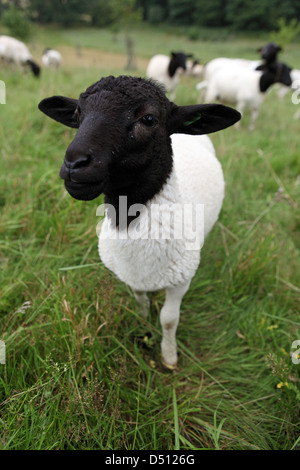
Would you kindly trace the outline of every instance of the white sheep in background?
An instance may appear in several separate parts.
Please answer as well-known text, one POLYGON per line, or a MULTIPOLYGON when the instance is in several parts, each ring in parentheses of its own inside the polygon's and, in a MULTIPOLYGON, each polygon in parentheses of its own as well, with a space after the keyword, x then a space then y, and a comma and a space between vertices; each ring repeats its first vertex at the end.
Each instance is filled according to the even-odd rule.
POLYGON ((34 61, 30 52, 26 45, 22 42, 12 37, 2 35, 0 38, 0 58, 5 62, 11 64, 15 64, 21 67, 23 71, 29 66, 34 76, 38 77, 40 73, 40 66, 34 61))
POLYGON ((204 70, 204 65, 200 64, 197 60, 187 60, 186 63, 186 75, 199 78, 202 78, 204 70))
POLYGON ((217 71, 224 68, 232 68, 232 66, 241 66, 249 69, 254 70, 258 67, 265 64, 270 64, 276 62, 277 60, 278 53, 282 50, 280 46, 275 43, 271 42, 257 50, 261 56, 261 60, 252 60, 241 58, 228 58, 222 57, 213 59, 204 65, 203 76, 204 80, 209 80, 214 74, 217 71))
POLYGON ((136 298, 147 314, 149 301, 145 292, 166 289, 166 298, 160 314, 162 329, 162 360, 170 369, 177 365, 176 331, 179 320, 181 302, 198 267, 203 239, 210 231, 218 218, 224 195, 224 181, 221 166, 215 155, 213 145, 207 136, 199 135, 217 131, 235 123, 241 117, 237 111, 222 105, 204 105, 178 106, 167 99, 163 90, 152 81, 134 77, 104 77, 81 94, 78 100, 57 96, 44 99, 39 105, 40 110, 52 118, 68 126, 80 129, 67 149, 60 175, 64 180, 66 189, 75 198, 81 200, 91 200, 104 193, 107 207, 99 238, 99 252, 103 263, 134 291, 136 298), (204 218, 197 217, 197 209, 204 207, 204 218))
POLYGON ((171 57, 162 54, 158 54, 152 57, 149 62, 147 68, 146 72, 146 76, 155 80, 164 86, 165 90, 170 93, 170 100, 174 102, 176 94, 176 89, 179 84, 180 80, 180 76, 186 71, 186 62, 187 58, 191 56, 181 52, 172 52, 171 57))
POLYGON ((282 83, 287 86, 291 86, 292 82, 290 74, 291 70, 287 65, 277 62, 269 64, 265 64, 258 66, 256 70, 238 65, 217 69, 210 79, 199 83, 196 88, 199 90, 206 88, 205 101, 210 102, 218 100, 235 105, 242 115, 246 107, 251 110, 251 116, 250 129, 253 130, 259 113, 259 110, 265 98, 267 90, 275 83, 282 83))
POLYGON ((53 49, 47 48, 46 48, 43 53, 42 57, 42 61, 45 67, 50 68, 56 69, 57 68, 61 65, 62 61, 62 57, 59 51, 53 49))

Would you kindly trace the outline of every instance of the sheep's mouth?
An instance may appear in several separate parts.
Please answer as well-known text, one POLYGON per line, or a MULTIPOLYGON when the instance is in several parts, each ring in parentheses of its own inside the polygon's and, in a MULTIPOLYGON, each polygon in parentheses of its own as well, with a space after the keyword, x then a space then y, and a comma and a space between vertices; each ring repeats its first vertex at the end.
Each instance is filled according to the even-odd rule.
POLYGON ((102 183, 88 183, 76 182, 68 180, 65 180, 64 184, 66 189, 70 195, 74 198, 78 200, 83 200, 85 201, 92 200, 99 196, 102 192, 102 183))

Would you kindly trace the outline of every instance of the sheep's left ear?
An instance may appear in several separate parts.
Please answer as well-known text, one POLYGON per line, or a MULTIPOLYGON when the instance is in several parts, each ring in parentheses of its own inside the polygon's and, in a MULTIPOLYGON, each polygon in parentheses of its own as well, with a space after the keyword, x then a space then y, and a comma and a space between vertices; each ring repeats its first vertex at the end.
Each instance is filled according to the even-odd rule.
POLYGON ((170 135, 174 133, 182 133, 194 135, 209 134, 226 128, 233 125, 241 119, 241 114, 235 109, 219 104, 208 104, 184 106, 178 106, 173 103, 168 123, 170 135))
POLYGON ((263 71, 267 69, 268 67, 268 65, 266 64, 261 64, 259 65, 254 69, 258 71, 263 71))
POLYGON ((78 104, 78 100, 61 96, 55 96, 43 99, 38 106, 41 111, 51 118, 69 127, 74 128, 78 128, 79 126, 76 116, 74 114, 78 104))

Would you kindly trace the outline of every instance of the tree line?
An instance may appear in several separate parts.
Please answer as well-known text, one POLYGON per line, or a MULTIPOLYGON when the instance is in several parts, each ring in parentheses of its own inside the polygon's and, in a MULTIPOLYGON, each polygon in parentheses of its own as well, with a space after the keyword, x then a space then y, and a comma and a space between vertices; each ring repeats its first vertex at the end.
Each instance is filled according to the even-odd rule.
POLYGON ((273 30, 280 19, 300 21, 300 0, 152 0, 8 0, 0 0, 0 17, 9 16, 8 12, 13 9, 30 21, 46 24, 54 23, 69 26, 81 24, 89 24, 100 27, 108 27, 116 23, 129 20, 145 21, 155 25, 162 24, 167 24, 179 26, 212 27, 216 28, 223 27, 238 31, 266 31, 273 30))

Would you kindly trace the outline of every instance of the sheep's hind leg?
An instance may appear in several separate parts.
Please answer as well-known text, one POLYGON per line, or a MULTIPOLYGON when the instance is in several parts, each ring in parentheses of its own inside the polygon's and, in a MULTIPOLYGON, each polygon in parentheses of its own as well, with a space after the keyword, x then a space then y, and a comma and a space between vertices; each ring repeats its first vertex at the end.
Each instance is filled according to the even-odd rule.
POLYGON ((146 319, 148 317, 150 308, 150 301, 148 297, 146 292, 142 291, 134 291, 136 290, 133 291, 135 298, 142 308, 143 315, 146 319))
POLYGON ((160 320, 162 328, 162 333, 163 335, 161 345, 162 361, 165 366, 170 369, 175 369, 177 364, 177 355, 176 332, 180 315, 180 308, 182 299, 189 287, 190 283, 189 281, 186 285, 169 288, 166 288, 166 295, 165 302, 160 313, 160 320))

